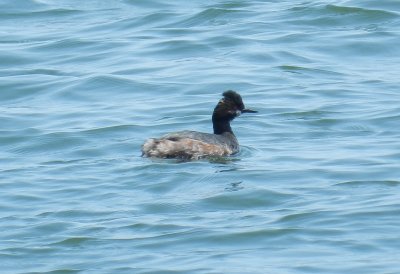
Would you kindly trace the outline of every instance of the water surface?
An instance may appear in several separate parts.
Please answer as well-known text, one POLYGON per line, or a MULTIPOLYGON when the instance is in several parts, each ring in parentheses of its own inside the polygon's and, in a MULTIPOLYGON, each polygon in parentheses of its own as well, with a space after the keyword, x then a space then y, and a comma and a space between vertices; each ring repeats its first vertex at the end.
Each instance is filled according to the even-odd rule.
POLYGON ((400 183, 399 120, 400 2, 392 0, 302 1, 216 1, 201 2, 152 0, 99 1, 5 0, 0 3, 0 220, 0 263, 3 273, 329 273, 395 274, 399 271, 400 183), (146 138, 177 130, 211 131, 210 115, 222 92, 232 88, 241 93, 247 106, 259 110, 257 114, 243 115, 232 124, 242 148, 239 154, 223 160, 182 162, 141 158, 140 147, 146 138))

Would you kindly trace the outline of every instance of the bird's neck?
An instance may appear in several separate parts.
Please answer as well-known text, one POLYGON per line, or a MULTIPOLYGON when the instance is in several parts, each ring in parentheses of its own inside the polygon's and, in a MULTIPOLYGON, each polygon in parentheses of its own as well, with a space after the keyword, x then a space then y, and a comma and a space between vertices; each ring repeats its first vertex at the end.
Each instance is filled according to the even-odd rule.
POLYGON ((212 122, 213 120, 213 126, 214 134, 222 134, 226 132, 228 132, 233 134, 233 132, 230 125, 230 121, 228 120, 223 119, 223 120, 217 118, 213 116, 212 122))

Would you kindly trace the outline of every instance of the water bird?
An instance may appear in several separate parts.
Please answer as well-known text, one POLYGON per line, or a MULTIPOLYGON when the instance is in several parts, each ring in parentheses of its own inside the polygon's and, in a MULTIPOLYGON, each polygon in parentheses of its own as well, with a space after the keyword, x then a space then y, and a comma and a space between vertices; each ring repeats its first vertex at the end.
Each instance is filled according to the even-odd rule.
POLYGON ((257 111, 245 108, 241 96, 236 92, 232 90, 228 90, 222 94, 223 98, 219 100, 212 114, 213 130, 213 134, 194 131, 185 131, 173 132, 165 135, 160 138, 149 138, 142 146, 142 156, 160 158, 175 158, 180 159, 195 160, 206 157, 216 157, 232 155, 239 151, 239 143, 231 128, 230 122, 243 113, 256 113, 257 111))

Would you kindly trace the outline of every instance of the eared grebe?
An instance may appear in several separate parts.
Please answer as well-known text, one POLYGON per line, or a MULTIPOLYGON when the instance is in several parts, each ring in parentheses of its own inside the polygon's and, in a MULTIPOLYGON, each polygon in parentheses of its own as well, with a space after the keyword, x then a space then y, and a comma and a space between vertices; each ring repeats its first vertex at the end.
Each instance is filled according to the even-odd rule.
POLYGON ((213 156, 225 156, 237 153, 239 150, 239 144, 230 126, 230 122, 242 113, 255 113, 256 111, 245 108, 241 96, 234 91, 229 90, 223 93, 223 97, 218 103, 213 112, 212 118, 214 134, 205 133, 193 131, 183 131, 170 133, 159 138, 152 138, 147 140, 142 146, 142 156, 164 158, 196 159, 213 156))

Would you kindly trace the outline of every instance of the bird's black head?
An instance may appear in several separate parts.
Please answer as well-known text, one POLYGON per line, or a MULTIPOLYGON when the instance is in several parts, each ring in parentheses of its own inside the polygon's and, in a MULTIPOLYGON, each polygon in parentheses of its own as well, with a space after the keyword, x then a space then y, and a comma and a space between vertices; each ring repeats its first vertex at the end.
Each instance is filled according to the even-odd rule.
POLYGON ((254 113, 258 111, 256 111, 245 108, 243 101, 241 97, 237 92, 230 90, 223 92, 223 97, 218 103, 214 110, 212 118, 214 126, 214 133, 219 134, 224 130, 232 132, 229 125, 229 130, 226 128, 220 130, 223 124, 228 123, 238 116, 242 113, 254 113))

